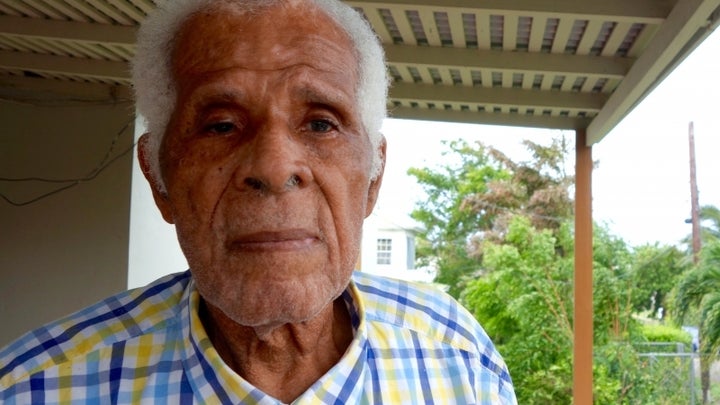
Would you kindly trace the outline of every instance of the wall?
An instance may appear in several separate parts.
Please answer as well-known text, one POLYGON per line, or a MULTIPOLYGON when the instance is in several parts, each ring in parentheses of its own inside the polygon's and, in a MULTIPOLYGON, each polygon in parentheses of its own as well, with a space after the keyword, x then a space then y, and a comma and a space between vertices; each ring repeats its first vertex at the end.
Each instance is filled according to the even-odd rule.
MULTIPOLYGON (((178 244, 174 226, 165 222, 162 217, 154 202, 149 184, 145 179, 135 155, 133 160, 129 255, 128 288, 133 288, 143 286, 167 274, 183 271, 188 268, 187 262, 178 244)), ((144 132, 144 121, 140 116, 136 122, 135 136, 137 140, 144 132)))
MULTIPOLYGON (((28 205, 16 207, 0 199, 0 347, 26 331, 126 288, 127 280, 131 168, 132 150, 110 165, 95 178, 28 205)), ((86 176, 101 163, 114 141, 113 158, 132 146, 133 122, 132 104, 127 100, 117 104, 101 101, 78 101, 74 95, 44 95, 40 98, 7 96, 3 88, 3 93, 0 102, 0 185, 0 193, 20 203, 69 183, 52 184, 35 181, 9 182, 8 178, 38 177, 47 178, 74 178, 86 176)))

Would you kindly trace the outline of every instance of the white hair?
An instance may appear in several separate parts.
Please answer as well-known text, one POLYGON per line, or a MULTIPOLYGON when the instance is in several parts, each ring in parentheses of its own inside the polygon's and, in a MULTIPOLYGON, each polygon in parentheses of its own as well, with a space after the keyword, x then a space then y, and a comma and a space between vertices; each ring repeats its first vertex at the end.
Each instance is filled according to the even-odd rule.
MULTIPOLYGON (((160 170, 159 149, 176 102, 176 88, 173 79, 171 62, 175 44, 175 38, 182 25, 191 15, 204 8, 230 7, 241 12, 254 12, 261 8, 281 4, 284 0, 171 0, 160 5, 143 23, 138 32, 136 53, 132 65, 132 78, 138 111, 145 119, 149 135, 147 150, 152 178, 163 191, 165 187, 160 170)), ((339 0, 308 0, 309 4, 315 5, 333 19, 340 28, 347 33, 354 46, 358 61, 359 74, 356 98, 362 123, 374 151, 370 176, 375 179, 379 174, 382 166, 380 146, 382 138, 380 128, 386 115, 386 106, 388 82, 382 45, 370 26, 361 14, 339 0)))

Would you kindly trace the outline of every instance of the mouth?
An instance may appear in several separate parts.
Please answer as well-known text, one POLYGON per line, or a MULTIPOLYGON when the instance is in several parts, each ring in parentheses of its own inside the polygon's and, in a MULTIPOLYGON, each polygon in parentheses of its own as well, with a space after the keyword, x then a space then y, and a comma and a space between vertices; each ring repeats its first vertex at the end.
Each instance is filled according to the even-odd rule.
POLYGON ((267 251, 271 251, 275 252, 282 251, 296 251, 308 249, 321 242, 317 234, 301 229, 290 229, 290 230, 254 232, 240 235, 235 237, 226 243, 227 250, 236 251, 243 251, 247 252, 254 251, 258 252, 267 251))

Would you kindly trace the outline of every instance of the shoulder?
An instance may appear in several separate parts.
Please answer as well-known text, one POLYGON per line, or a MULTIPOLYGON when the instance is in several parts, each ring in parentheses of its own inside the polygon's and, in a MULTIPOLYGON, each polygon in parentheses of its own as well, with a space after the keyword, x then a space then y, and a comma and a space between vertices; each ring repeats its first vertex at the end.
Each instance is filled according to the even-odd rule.
POLYGON ((359 272, 352 277, 362 296, 367 320, 389 323, 418 332, 465 350, 474 350, 477 346, 490 343, 486 333, 471 314, 454 299, 436 286, 386 278, 359 272))
POLYGON ((485 331, 473 316, 453 298, 439 288, 429 284, 423 284, 391 279, 359 272, 352 277, 365 310, 365 319, 369 324, 381 323, 383 328, 398 328, 409 331, 426 341, 463 353, 477 361, 480 367, 506 383, 511 384, 510 378, 503 360, 485 331))
POLYGON ((70 315, 27 333, 12 343, 0 350, 0 387, 6 387, 46 369, 60 365, 118 343, 166 328, 176 321, 180 302, 190 278, 189 272, 166 276, 144 287, 128 291, 115 295, 70 315))

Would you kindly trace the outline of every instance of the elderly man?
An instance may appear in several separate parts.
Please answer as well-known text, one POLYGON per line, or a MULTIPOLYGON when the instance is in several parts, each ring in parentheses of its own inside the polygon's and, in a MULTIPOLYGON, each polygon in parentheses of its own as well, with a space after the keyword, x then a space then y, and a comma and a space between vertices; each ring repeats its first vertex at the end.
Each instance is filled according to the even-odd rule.
POLYGON ((233 1, 181 0, 168 2, 146 21, 140 31, 134 74, 138 108, 148 120, 149 131, 139 142, 139 159, 163 218, 176 226, 179 241, 190 266, 189 272, 168 276, 146 287, 118 295, 25 336, 0 352, 0 400, 10 403, 308 403, 456 403, 510 404, 515 402, 511 380, 500 356, 476 321, 453 300, 434 289, 352 272, 358 258, 363 220, 373 209, 381 182, 386 146, 379 129, 384 113, 387 86, 382 49, 363 17, 336 0, 233 1))

